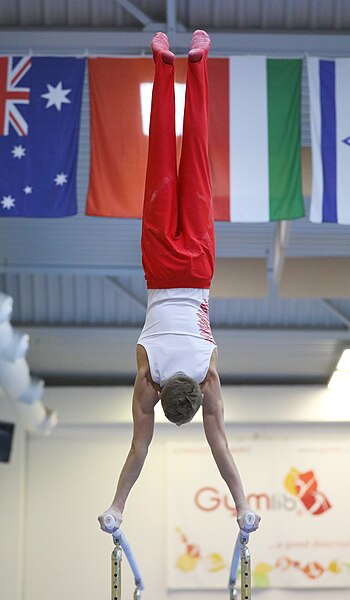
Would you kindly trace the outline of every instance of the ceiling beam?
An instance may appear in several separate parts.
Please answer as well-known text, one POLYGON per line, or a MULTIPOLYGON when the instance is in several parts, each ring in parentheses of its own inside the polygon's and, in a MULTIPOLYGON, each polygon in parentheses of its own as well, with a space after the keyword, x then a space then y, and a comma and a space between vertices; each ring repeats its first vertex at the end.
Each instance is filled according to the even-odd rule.
MULTIPOLYGON (((146 53, 151 54, 150 45, 150 33, 143 31, 102 30, 88 29, 42 29, 5 28, 1 32, 0 48, 1 52, 20 52, 73 54, 95 53, 114 55, 127 54, 142 55, 146 53)), ((317 33, 260 33, 212 32, 211 37, 212 45, 211 56, 234 54, 267 54, 271 56, 285 56, 302 57, 306 54, 328 57, 342 56, 346 57, 350 56, 349 34, 317 33)), ((179 52, 187 53, 191 40, 192 32, 187 32, 174 31, 171 37, 172 48, 179 52)))
POLYGON ((177 0, 167 0, 167 31, 172 46, 174 41, 173 34, 176 34, 178 31, 183 33, 187 31, 184 25, 178 21, 177 16, 177 0))
POLYGON ((185 28, 182 24, 178 23, 176 18, 177 10, 177 4, 176 0, 167 0, 166 5, 166 22, 155 22, 144 12, 137 7, 129 0, 114 0, 140 22, 143 26, 143 32, 152 32, 163 31, 172 34, 177 31, 185 32, 185 28))
MULTIPOLYGON (((246 327, 242 328, 234 327, 217 327, 213 326, 214 337, 222 339, 231 338, 237 339, 239 337, 245 340, 260 341, 266 342, 280 340, 286 343, 290 340, 329 340, 329 339, 349 341, 349 332, 347 329, 335 328, 317 328, 309 329, 292 327, 288 328, 271 328, 270 326, 254 328, 255 327, 246 327)), ((60 336, 89 337, 102 336, 117 338, 119 334, 132 340, 137 339, 140 333, 140 326, 131 325, 115 326, 109 324, 105 327, 97 326, 57 326, 26 324, 21 323, 20 328, 30 335, 30 337, 38 335, 42 337, 48 336, 51 338, 56 335, 60 336)), ((17 328, 17 323, 12 324, 17 328)))
MULTIPOLYGON (((341 349, 349 344, 350 335, 348 329, 327 329, 309 330, 280 328, 276 330, 272 329, 217 328, 213 326, 213 334, 220 350, 220 374, 223 381, 258 382, 270 383, 283 381, 305 383, 327 382, 334 364, 336 355, 340 354, 341 349)), ((74 379, 91 383, 98 379, 106 384, 111 382, 130 381, 135 377, 135 350, 141 327, 114 327, 110 324, 104 327, 76 327, 24 326, 30 337, 28 360, 31 371, 45 380, 49 377, 52 383, 57 382, 59 377, 66 385, 74 379)))
MULTIPOLYGON (((169 33, 173 33, 177 31, 177 0, 167 0, 167 12, 166 10, 167 18, 167 32, 169 33)), ((181 30, 184 30, 183 26, 181 30)))
POLYGON ((329 300, 327 299, 321 299, 322 304, 345 325, 346 325, 347 329, 350 330, 350 318, 346 315, 329 300))
POLYGON ((143 274, 142 265, 131 265, 111 267, 109 266, 91 266, 75 264, 70 265, 54 264, 34 264, 24 264, 0 265, 0 274, 54 274, 67 275, 106 276, 123 276, 133 274, 143 274))
POLYGON ((129 0, 113 0, 116 2, 144 26, 148 26, 148 25, 153 23, 152 19, 144 12, 137 7, 129 0))
POLYGON ((108 277, 105 279, 114 289, 115 292, 117 290, 122 292, 129 300, 131 299, 138 307, 143 309, 144 312, 147 308, 147 302, 145 302, 131 291, 128 287, 123 285, 114 277, 108 277))

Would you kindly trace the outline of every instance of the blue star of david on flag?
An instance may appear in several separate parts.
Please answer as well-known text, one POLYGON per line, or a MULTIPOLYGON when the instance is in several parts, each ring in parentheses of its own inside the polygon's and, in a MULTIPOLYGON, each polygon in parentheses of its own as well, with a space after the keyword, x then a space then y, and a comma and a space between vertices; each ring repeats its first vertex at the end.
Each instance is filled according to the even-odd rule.
POLYGON ((60 57, 4 57, 0 58, 0 217, 61 217, 77 214, 76 177, 81 104, 85 62, 84 58, 60 57))

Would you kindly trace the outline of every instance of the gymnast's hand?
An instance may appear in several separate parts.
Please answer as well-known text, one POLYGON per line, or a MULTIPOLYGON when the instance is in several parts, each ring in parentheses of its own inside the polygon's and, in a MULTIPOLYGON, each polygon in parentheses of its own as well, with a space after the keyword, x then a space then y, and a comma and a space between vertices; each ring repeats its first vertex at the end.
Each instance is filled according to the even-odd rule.
POLYGON ((98 518, 99 523, 102 530, 108 533, 112 532, 106 528, 103 521, 105 516, 109 515, 113 516, 116 522, 116 527, 112 530, 115 531, 120 528, 123 518, 122 512, 118 509, 112 506, 111 507, 101 514, 98 518))
POLYGON ((250 533, 258 529, 261 518, 259 515, 248 506, 248 507, 239 510, 237 516, 237 521, 239 525, 240 529, 248 533, 250 533))

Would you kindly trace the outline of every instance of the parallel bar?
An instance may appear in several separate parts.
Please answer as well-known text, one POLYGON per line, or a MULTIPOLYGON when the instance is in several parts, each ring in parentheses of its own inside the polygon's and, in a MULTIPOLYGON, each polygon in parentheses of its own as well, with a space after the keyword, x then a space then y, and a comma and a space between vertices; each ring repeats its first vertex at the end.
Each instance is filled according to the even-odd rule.
POLYGON ((241 600, 251 600, 251 573, 250 552, 247 546, 249 539, 249 534, 241 530, 238 534, 232 559, 229 581, 228 587, 230 594, 230 600, 236 600, 237 596, 236 583, 237 585, 237 575, 239 560, 241 563, 241 600))
POLYGON ((120 529, 115 532, 113 532, 113 538, 116 544, 119 542, 128 560, 129 564, 134 576, 135 584, 139 589, 144 590, 144 584, 134 555, 130 545, 125 535, 120 529))
POLYGON ((249 539, 249 535, 248 531, 255 531, 256 515, 252 512, 250 512, 245 514, 244 524, 244 528, 239 531, 235 545, 232 559, 228 586, 230 593, 230 600, 235 600, 237 597, 236 585, 237 579, 237 574, 239 559, 241 559, 241 596, 242 600, 250 600, 251 594, 250 552, 247 546, 249 539))
MULTIPOLYGON (((125 535, 121 530, 116 528, 116 522, 113 515, 107 514, 104 518, 104 529, 107 533, 111 533, 116 547, 112 556, 112 562, 114 553, 117 557, 120 547, 123 550, 128 560, 130 566, 134 575, 135 583, 139 591, 144 589, 144 585, 136 560, 129 543, 125 535)), ((114 567, 120 568, 121 554, 119 554, 119 558, 114 565, 112 563, 112 573, 114 567)), ((118 596, 113 600, 119 600, 119 596, 118 596)), ((112 589, 112 600, 113 598, 113 587, 112 589)), ((119 580, 120 578, 120 572, 119 574, 119 580)))
POLYGON ((251 600, 251 560, 250 551, 244 542, 241 551, 241 600, 251 600))
POLYGON ((119 541, 115 546, 114 550, 112 551, 111 560, 111 596, 112 600, 121 600, 121 568, 122 552, 120 544, 119 545, 119 541))
POLYGON ((237 578, 237 574, 240 557, 241 545, 240 532, 237 537, 234 549, 231 565, 229 581, 229 587, 231 588, 232 585, 236 586, 237 578))

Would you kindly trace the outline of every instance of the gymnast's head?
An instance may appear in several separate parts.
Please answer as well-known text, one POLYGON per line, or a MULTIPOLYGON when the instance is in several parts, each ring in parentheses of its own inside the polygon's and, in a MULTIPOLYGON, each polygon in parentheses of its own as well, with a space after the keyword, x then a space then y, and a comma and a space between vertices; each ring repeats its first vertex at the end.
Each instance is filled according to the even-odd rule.
POLYGON ((161 390, 160 397, 164 413, 168 420, 178 426, 182 425, 191 421, 201 405, 203 396, 199 385, 193 379, 182 373, 177 373, 166 381, 161 390))

